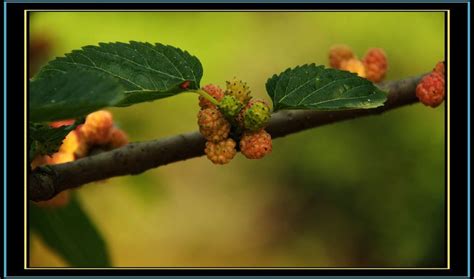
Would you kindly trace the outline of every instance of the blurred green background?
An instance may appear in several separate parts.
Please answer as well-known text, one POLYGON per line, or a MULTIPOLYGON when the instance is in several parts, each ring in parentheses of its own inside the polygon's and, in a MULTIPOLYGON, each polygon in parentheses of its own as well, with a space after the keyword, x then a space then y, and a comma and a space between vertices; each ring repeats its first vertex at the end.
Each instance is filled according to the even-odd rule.
MULTIPOLYGON (((217 266, 410 267, 445 267, 445 171, 444 107, 433 109, 416 104, 380 115, 330 125, 274 140, 272 154, 259 161, 248 160, 239 154, 229 165, 214 166, 204 157, 171 164, 139 175, 109 179, 106 183, 82 186, 77 192, 85 210, 89 213, 106 240, 113 265, 130 267, 189 266, 217 266)), ((225 81, 235 76, 248 82, 255 97, 267 98, 264 86, 267 78, 290 67, 307 63, 328 64, 327 52, 332 45, 342 43, 350 45, 360 58, 370 46, 384 48, 389 58, 388 81, 430 71, 436 62, 444 59, 444 14, 440 12, 102 12, 34 12, 30 22, 30 36, 50 41, 52 49, 50 59, 86 45, 106 42, 135 40, 168 44, 187 50, 201 60, 204 68, 204 76, 201 84, 214 83, 225 87, 225 81)), ((197 94, 183 94, 175 97, 129 107, 112 109, 117 123, 133 141, 149 140, 196 130, 197 94)), ((30 249, 30 266, 63 266, 68 264, 37 236, 33 236, 30 249)))

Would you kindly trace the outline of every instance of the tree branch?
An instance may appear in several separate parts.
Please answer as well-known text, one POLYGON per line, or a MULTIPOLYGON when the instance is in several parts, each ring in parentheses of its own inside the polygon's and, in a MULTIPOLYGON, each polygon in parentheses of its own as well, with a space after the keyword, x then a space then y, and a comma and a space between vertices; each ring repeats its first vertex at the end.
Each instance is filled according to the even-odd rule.
MULTIPOLYGON (((54 196, 58 193, 67 189, 78 187, 84 184, 117 176, 138 174, 150 169, 176 162, 204 155, 205 140, 197 131, 157 140, 131 143, 121 148, 76 160, 68 163, 39 167, 29 173, 28 186, 28 195, 30 200, 36 201, 47 200, 54 196)), ((274 113, 266 130, 275 138, 281 137, 304 130, 340 121, 371 115, 376 115, 403 106, 417 102, 415 94, 416 85, 424 75, 420 75, 402 80, 387 82, 378 86, 389 93, 388 99, 384 106, 378 108, 336 111, 281 111, 274 113)))

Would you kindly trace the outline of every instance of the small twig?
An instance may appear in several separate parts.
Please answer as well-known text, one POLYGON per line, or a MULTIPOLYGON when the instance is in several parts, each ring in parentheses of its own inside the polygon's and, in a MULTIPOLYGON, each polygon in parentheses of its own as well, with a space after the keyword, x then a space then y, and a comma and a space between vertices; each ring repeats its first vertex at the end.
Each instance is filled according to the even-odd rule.
MULTIPOLYGON (((37 201, 47 200, 62 191, 80 186, 84 184, 117 176, 138 174, 150 169, 176 162, 204 155, 205 140, 197 131, 157 140, 131 143, 121 148, 91 156, 71 162, 43 167, 39 167, 29 174, 28 185, 28 195, 30 200, 37 201)), ((384 90, 389 92, 388 99, 384 106, 378 108, 336 111, 281 111, 273 114, 270 122, 266 130, 275 138, 281 137, 304 130, 340 121, 371 115, 376 115, 400 107, 417 102, 415 94, 416 85, 424 75, 388 82, 378 85, 384 90)))

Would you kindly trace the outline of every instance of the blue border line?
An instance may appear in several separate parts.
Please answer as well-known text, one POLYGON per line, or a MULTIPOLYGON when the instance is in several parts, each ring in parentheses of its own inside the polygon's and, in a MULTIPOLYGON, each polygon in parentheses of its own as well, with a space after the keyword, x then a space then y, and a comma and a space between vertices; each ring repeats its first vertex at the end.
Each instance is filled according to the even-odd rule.
POLYGON ((468 84, 467 89, 468 103, 467 107, 468 111, 468 126, 467 124, 468 131, 467 136, 468 134, 467 145, 467 158, 468 162, 467 166, 468 178, 467 176, 468 184, 467 182, 468 194, 468 234, 467 257, 468 261, 467 264, 467 274, 469 278, 471 274, 470 271, 470 1, 467 4, 468 9, 467 10, 468 14, 467 25, 467 30, 468 41, 467 39, 468 46, 467 51, 468 49, 467 58, 467 80, 468 84))
POLYGON ((6 41, 7 23, 6 18, 7 20, 7 4, 8 3, 4 2, 4 50, 4 95, 3 99, 4 103, 4 129, 3 133, 4 139, 4 147, 3 145, 4 153, 4 157, 3 161, 4 165, 4 241, 4 267, 3 274, 5 278, 7 275, 7 239, 6 241, 7 233, 6 228, 7 208, 6 203, 7 205, 7 185, 6 181, 7 173, 6 169, 7 164, 6 160, 7 154, 6 141, 7 143, 6 134, 7 104, 6 106, 7 100, 6 94, 7 90, 7 79, 6 75, 7 71, 7 54, 6 56, 7 48, 6 41))

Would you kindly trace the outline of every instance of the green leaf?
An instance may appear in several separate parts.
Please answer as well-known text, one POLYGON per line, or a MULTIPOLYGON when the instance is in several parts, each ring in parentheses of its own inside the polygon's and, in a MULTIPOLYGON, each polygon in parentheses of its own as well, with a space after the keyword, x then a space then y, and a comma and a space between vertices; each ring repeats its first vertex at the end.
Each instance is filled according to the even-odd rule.
POLYGON ((288 69, 280 74, 274 76, 267 81, 266 86, 267 91, 273 102, 274 111, 282 109, 301 109, 330 110, 372 108, 382 106, 386 99, 386 93, 377 88, 373 83, 352 73, 345 71, 333 69, 325 69, 324 66, 317 66, 313 64, 295 67, 297 68, 288 69))
POLYGON ((58 253, 71 265, 75 267, 108 267, 111 265, 105 241, 88 215, 83 210, 78 200, 72 192, 71 199, 66 207, 58 208, 46 208, 40 207, 31 202, 29 206, 29 222, 30 228, 40 236, 48 246, 58 253))
POLYGON ((130 43, 101 43, 97 46, 86 46, 79 50, 75 50, 63 57, 56 58, 41 69, 36 78, 40 78, 48 76, 54 76, 76 69, 83 69, 92 70, 106 75, 118 81, 124 87, 126 97, 117 106, 126 106, 141 102, 172 96, 188 89, 199 89, 203 71, 202 66, 199 60, 187 52, 171 46, 130 41, 130 43), (189 83, 186 89, 180 87, 184 82, 189 83))
POLYGON ((58 72, 53 75, 43 75, 39 76, 30 82, 29 97, 29 120, 36 122, 51 121, 60 120, 82 116, 105 107, 115 105, 124 98, 123 88, 116 80, 99 73, 88 70, 72 69, 66 73, 58 72))
POLYGON ((76 121, 73 125, 66 126, 62 126, 57 128, 53 128, 46 124, 41 123, 34 123, 30 122, 28 126, 29 150, 29 157, 30 161, 34 159, 37 155, 49 155, 57 152, 59 148, 67 134, 76 128, 80 124, 84 122, 84 118, 76 121))

